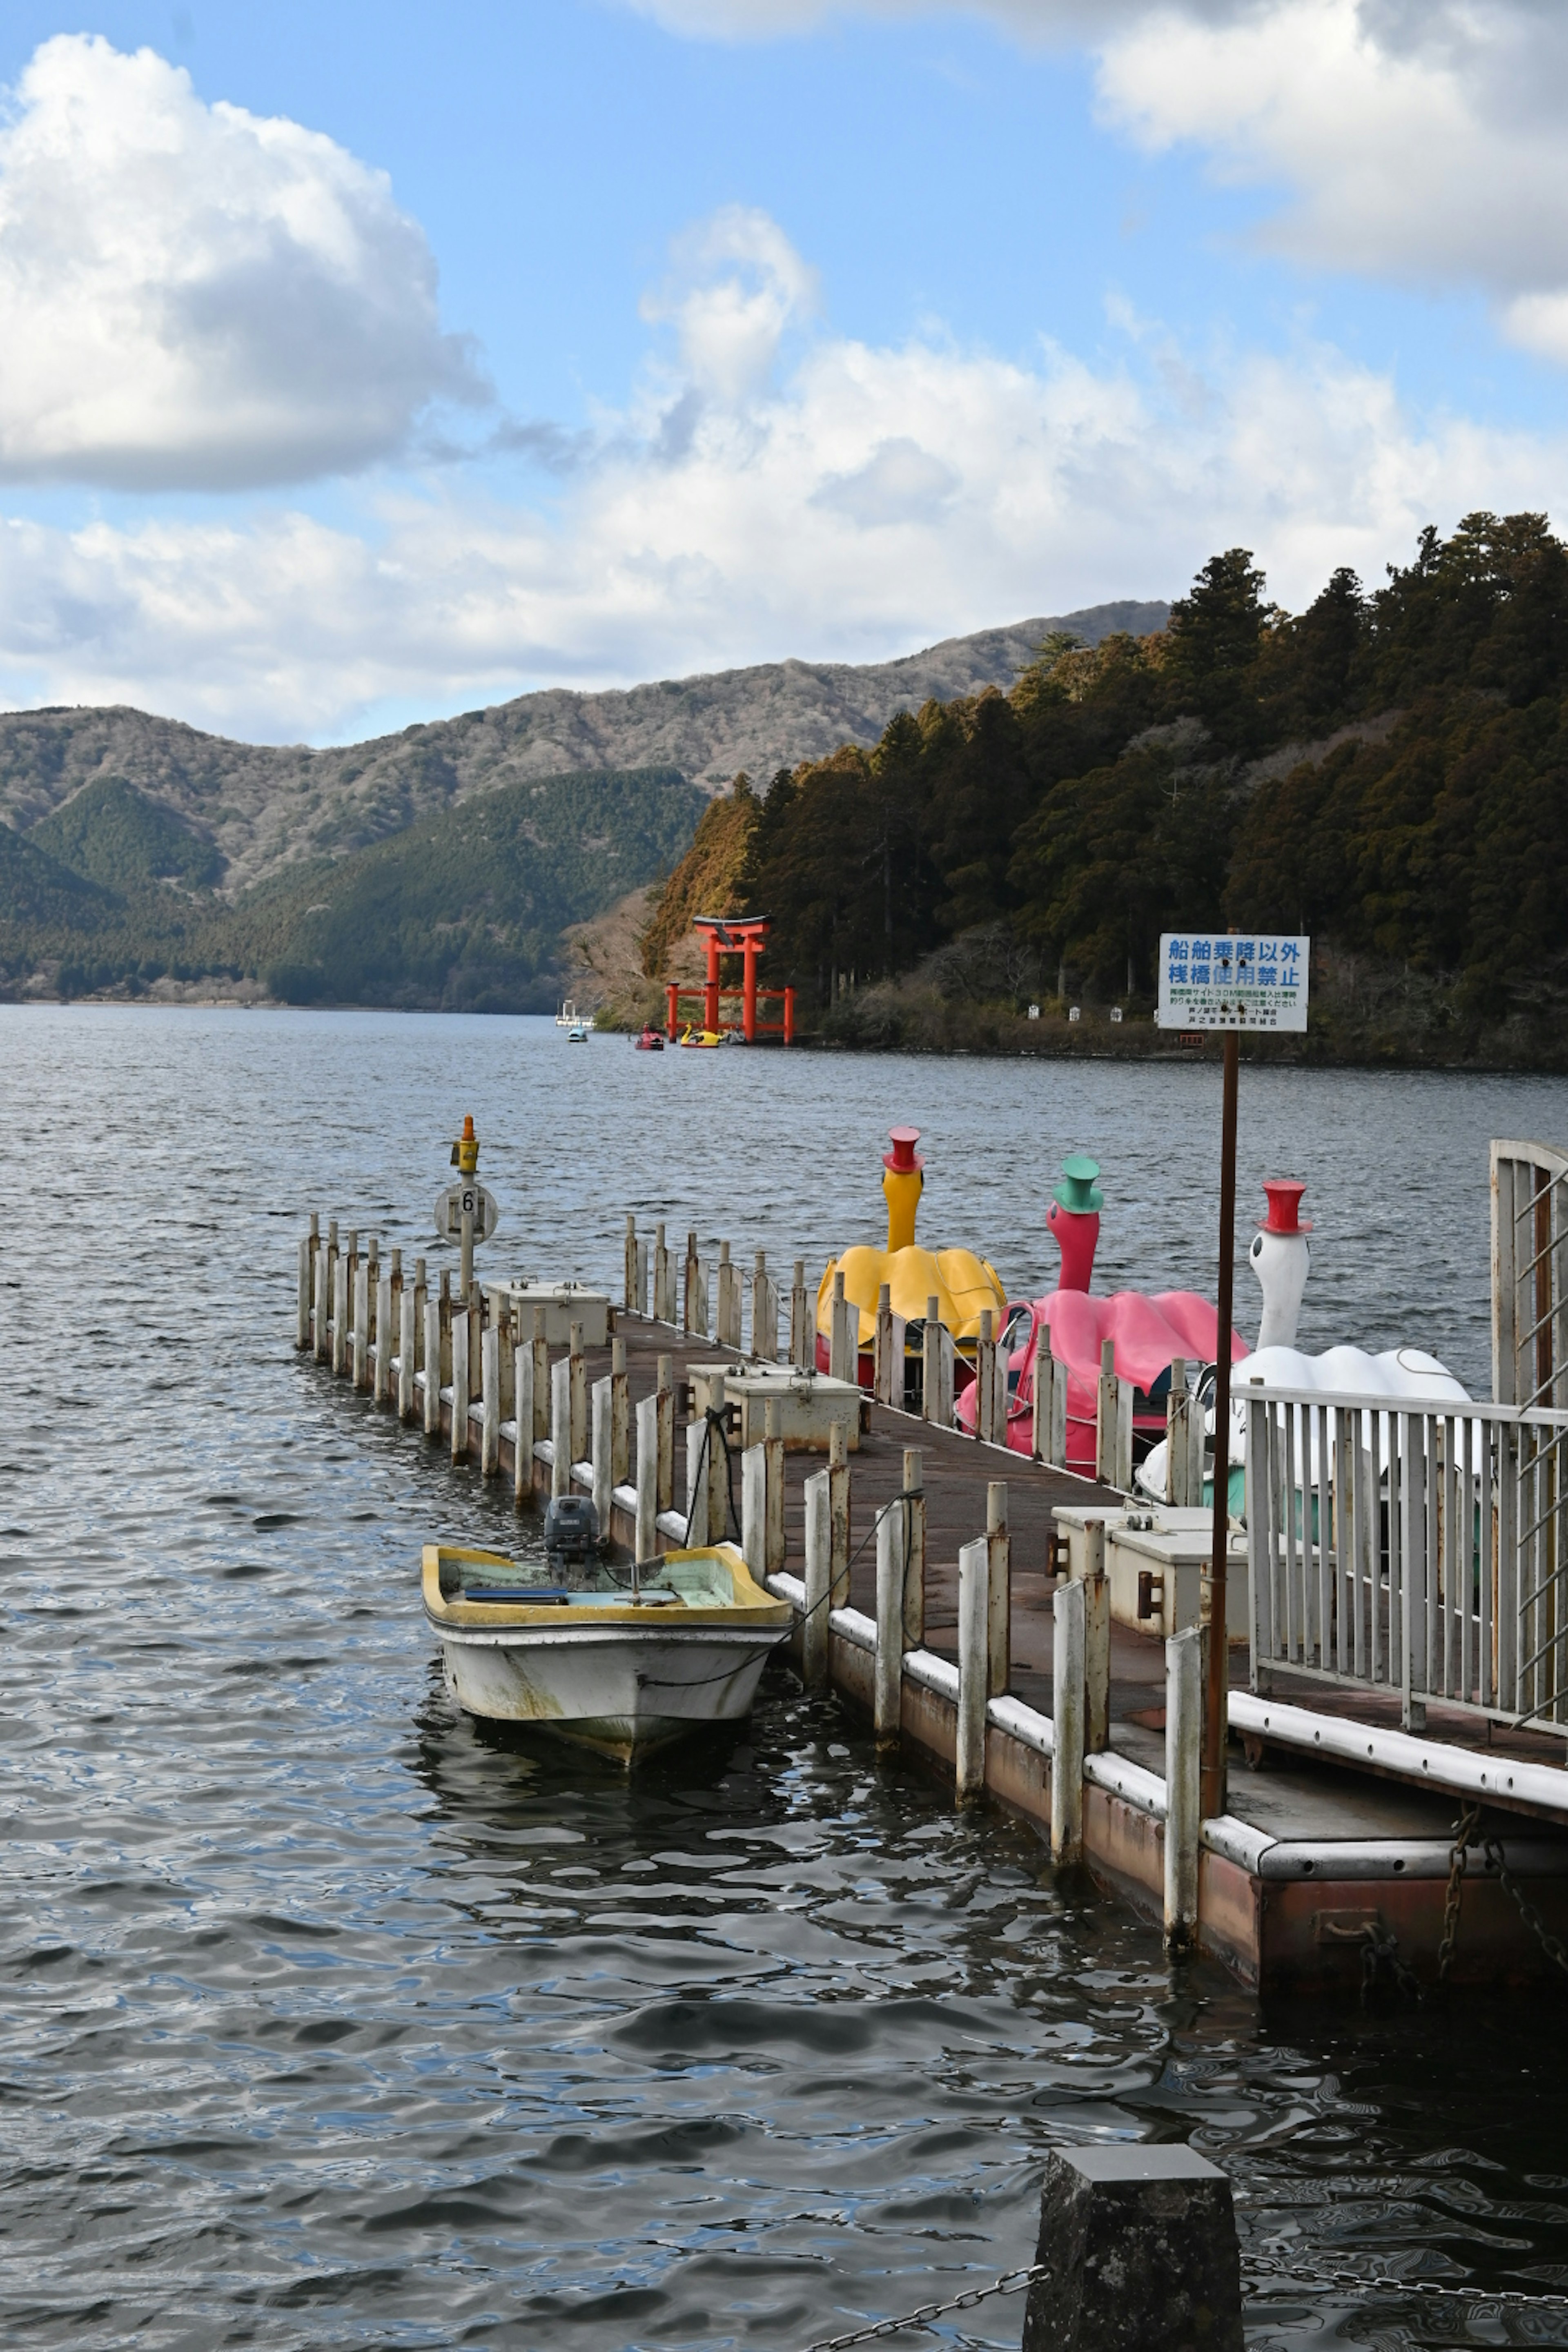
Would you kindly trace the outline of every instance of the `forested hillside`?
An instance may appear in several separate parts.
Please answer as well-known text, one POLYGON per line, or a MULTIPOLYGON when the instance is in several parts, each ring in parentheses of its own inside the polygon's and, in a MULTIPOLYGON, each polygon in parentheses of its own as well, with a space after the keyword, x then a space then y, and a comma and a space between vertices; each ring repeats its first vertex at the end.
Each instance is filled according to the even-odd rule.
POLYGON ((890 1040, 954 1035, 954 1004, 1010 1014, 1027 999, 1043 1002, 1047 1024, 1066 996, 1150 1012, 1160 930, 1233 922, 1313 934, 1322 1038, 1377 1050, 1563 1059, 1561 1012, 1568 1002, 1568 553, 1542 516, 1479 514, 1444 541, 1433 530, 1374 592, 1341 569, 1303 614, 1281 613, 1245 549, 1214 557, 1155 635, 1114 635, 1089 650, 1058 633, 1015 687, 896 717, 878 743, 783 773, 725 822, 730 906, 774 918, 770 978, 789 978, 838 1034, 890 1040))

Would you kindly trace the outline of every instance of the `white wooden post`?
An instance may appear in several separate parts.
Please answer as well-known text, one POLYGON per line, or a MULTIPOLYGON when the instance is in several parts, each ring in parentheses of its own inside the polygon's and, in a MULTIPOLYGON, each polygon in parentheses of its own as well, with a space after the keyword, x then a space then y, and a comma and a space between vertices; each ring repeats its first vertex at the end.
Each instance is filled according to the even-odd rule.
POLYGON ((400 1297, 397 1409, 399 1420, 405 1423, 412 1419, 414 1411, 416 1332, 416 1294, 414 1285, 405 1285, 400 1297))
POLYGON ((790 1339, 789 1360, 794 1368, 804 1370, 813 1369, 816 1362, 816 1329, 805 1279, 805 1260, 794 1260, 790 1307, 790 1339))
POLYGON ((659 1428, 659 1400, 656 1393, 639 1400, 636 1408, 637 1433, 637 1459, 636 1467, 637 1509, 635 1551, 637 1561, 652 1561, 658 1551, 659 1428))
POLYGON ((802 1677, 805 1689, 816 1691, 825 1688, 827 1683, 831 1578, 831 1507, 828 1471, 820 1471, 805 1480, 805 1612, 802 1633, 802 1677))
POLYGON ((656 1228, 654 1257, 653 1309, 655 1319, 669 1323, 675 1321, 672 1271, 666 1238, 666 1227, 661 1222, 656 1228))
POLYGON ((989 1627, 987 1690, 989 1697, 1006 1695, 1010 1681, 1010 1537, 1007 1522, 1007 1489, 1005 1482, 992 1481, 987 1487, 988 1622, 989 1627))
POLYGON ((703 1540, 712 1543, 723 1542, 730 1534, 729 1509, 728 1458, 721 1425, 727 1412, 724 1375, 717 1372, 711 1379, 710 1391, 710 1412, 719 1419, 709 1421, 707 1446, 708 1534, 703 1540))
POLYGON ((710 1492, 705 1441, 709 1428, 704 1417, 694 1417, 687 1423, 686 1438, 687 1548, 696 1549, 707 1546, 710 1540, 709 1518, 710 1492))
POLYGON ((999 1339, 994 1350, 993 1368, 994 1392, 993 1413, 994 1444, 1007 1447, 1010 1393, 1010 1369, 1007 1350, 999 1339))
POLYGON ((439 1435, 442 1338, 439 1297, 427 1297, 426 1306, 424 1414, 424 1430, 427 1437, 439 1435))
POLYGON ((391 1368, 394 1346, 393 1328, 393 1286, 390 1270, 381 1274, 377 1283, 373 1400, 377 1405, 385 1405, 391 1390, 391 1368))
POLYGON ((1082 1849, 1084 1725, 1084 1589, 1076 1580, 1060 1584, 1053 1597, 1053 1751, 1051 1769, 1051 1842, 1053 1860, 1060 1866, 1079 1862, 1082 1849))
POLYGON ((609 1539, 613 1472, 613 1390, 611 1377, 604 1376, 593 1384, 591 1399, 591 1457, 593 1468, 593 1499, 602 1539, 609 1539))
MULTIPOLYGON (((569 1454, 572 1465, 586 1458, 588 1448, 588 1404, 586 1367, 584 1348, 584 1326, 579 1320, 569 1323, 569 1364, 570 1391, 569 1454)), ((572 1490, 569 1475, 566 1492, 572 1490)))
POLYGON ((647 1242, 639 1239, 635 1245, 635 1276, 637 1304, 637 1313, 645 1320, 649 1313, 649 1248, 647 1242))
POLYGON ((612 1339, 611 1394, 611 1441, 610 1475, 613 1486, 628 1484, 630 1473, 629 1394, 625 1338, 617 1334, 612 1339))
POLYGON ((674 1358, 668 1354, 658 1357, 656 1397, 658 1405, 656 1489, 658 1508, 661 1511, 672 1508, 674 1496, 674 1358))
POLYGON ((987 1541, 983 1537, 962 1547, 959 1556, 958 1638, 959 1684, 955 1779, 956 1798, 960 1804, 978 1797, 984 1790, 988 1667, 989 1558, 987 1541))
POLYGON ((1049 1326, 1041 1326, 1037 1338, 1033 1409, 1032 1449, 1037 1458, 1054 1466, 1066 1467, 1066 1413, 1067 1366, 1056 1363, 1051 1349, 1049 1326))
POLYGON ((549 1359, 545 1311, 542 1306, 535 1305, 532 1311, 531 1351, 533 1360, 532 1387, 534 1419, 532 1436, 535 1442, 551 1435, 552 1407, 552 1372, 549 1359))
POLYGON ((552 1452, 551 1490, 552 1499, 571 1493, 571 1359, 563 1356, 550 1367, 551 1441, 552 1452))
POLYGON ((532 1493, 534 1402, 534 1359, 531 1342, 518 1340, 514 1355, 514 1505, 520 1507, 532 1493))
POLYGON ((333 1375, 341 1376, 343 1371, 349 1319, 349 1264, 346 1256, 340 1255, 334 1265, 334 1293, 331 1321, 331 1363, 333 1375))
POLYGON ((830 1309, 829 1352, 829 1377, 855 1383, 858 1374, 858 1308, 845 1297, 844 1275, 840 1267, 834 1274, 830 1309))
POLYGON ((315 1290, 312 1328, 312 1352, 316 1361, 325 1360, 329 1350, 329 1329, 331 1309, 331 1256, 327 1249, 318 1251, 315 1261, 315 1290))
POLYGON ((1166 1713, 1165 1743, 1166 1815, 1164 1827, 1163 1886, 1164 1933, 1167 1945, 1176 1949, 1192 1944, 1197 1927, 1203 1692, 1203 1632, 1194 1625, 1166 1640, 1166 1713))
POLYGON ((834 1608, 848 1607, 850 1598, 849 1570, 850 1528, 850 1473, 847 1459, 847 1424, 839 1419, 829 1423, 828 1475, 830 1499, 831 1580, 834 1608))
POLYGON ((1091 1521, 1084 1531, 1082 1587, 1084 1595, 1084 1744, 1088 1753, 1102 1753, 1109 1746, 1110 1660, 1110 1617, 1109 1583, 1105 1570, 1106 1539, 1104 1520, 1091 1521))
POLYGON ((975 1371, 975 1408, 974 1436, 982 1442, 995 1443, 994 1414, 995 1392, 994 1370, 995 1350, 993 1310, 985 1307, 981 1313, 975 1371))
POLYGON ((469 1386, 469 1310, 466 1306, 455 1310, 452 1318, 452 1360, 450 1438, 450 1455, 454 1464, 465 1461, 468 1455, 469 1386))
POLYGON ((623 1291, 625 1309, 628 1313, 640 1312, 641 1303, 638 1291, 637 1270, 637 1246, 635 1214, 628 1213, 626 1218, 626 1233, 624 1249, 624 1272, 623 1291))
POLYGON ((752 1294, 752 1357, 759 1361, 776 1361, 778 1355, 778 1294, 776 1286, 766 1271, 765 1254, 760 1250, 755 1253, 752 1294))
POLYGON ((766 1464, 765 1444, 758 1444, 746 1448, 742 1458, 742 1548, 748 1570, 755 1581, 761 1583, 766 1573, 766 1464))
POLYGON ((877 1533, 876 1591, 876 1640, 874 1695, 874 1730, 879 1746, 895 1744, 901 1731, 901 1698, 904 1644, 904 1579, 906 1560, 906 1517, 910 1506, 900 1499, 885 1508, 879 1520, 877 1533))
POLYGON ((782 1433, 782 1406, 776 1398, 764 1402, 765 1516, 764 1566, 768 1575, 782 1571, 785 1560, 784 1501, 784 1447, 782 1433))
POLYGON ((873 1394, 879 1402, 889 1405, 895 1401, 892 1395, 892 1314, 889 1284, 882 1283, 879 1286, 874 1337, 873 1374, 873 1394))
POLYGON ((924 1607, 927 1511, 923 1490, 921 1450, 917 1447, 903 1450, 903 1504, 906 1557, 903 1582, 903 1632, 905 1650, 923 1647, 925 1639, 924 1607))
POLYGON ((729 1242, 721 1242, 717 1275, 716 1316, 715 1332, 719 1344, 740 1353, 742 1344, 742 1291, 740 1270, 731 1259, 729 1242))
MULTIPOLYGON (((302 1351, 310 1345, 310 1330, 312 1258, 312 1242, 310 1236, 305 1236, 299 1243, 297 1281, 297 1348, 302 1351)), ((317 1223, 313 1215, 312 1227, 317 1223)))
POLYGON ((1131 1381, 1118 1379, 1114 1370, 1114 1342, 1108 1339, 1101 1343, 1100 1370, 1097 1387, 1096 1476, 1102 1482, 1126 1492, 1131 1486, 1131 1381))
POLYGON ((481 1475, 488 1478, 500 1474, 500 1331, 493 1319, 483 1330, 481 1339, 481 1441, 480 1462, 481 1475))

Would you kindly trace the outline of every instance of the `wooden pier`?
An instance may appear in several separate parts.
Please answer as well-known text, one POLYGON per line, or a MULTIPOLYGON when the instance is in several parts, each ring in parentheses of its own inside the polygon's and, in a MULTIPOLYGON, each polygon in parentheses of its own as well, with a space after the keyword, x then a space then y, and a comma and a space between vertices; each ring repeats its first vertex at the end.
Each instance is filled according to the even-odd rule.
MULTIPOLYGON (((741 1445, 731 1391, 759 1366, 739 1345, 748 1295, 753 1339, 780 1391, 792 1386, 769 1358, 815 1349, 815 1296, 761 1289, 722 1252, 710 1318, 709 1269, 628 1240, 626 1298, 477 1282, 467 1311, 423 1271, 315 1223, 300 1248, 297 1346, 468 1468, 505 1484, 521 1507, 569 1486, 594 1493, 611 1538, 641 1556, 685 1541, 732 1539, 800 1613, 793 1656, 808 1683, 826 1684, 963 1802, 991 1797, 1037 1822, 1060 1866, 1079 1864, 1161 1924, 1173 1951, 1195 1944, 1259 1990, 1320 1990, 1526 1980, 1563 1966, 1552 1946, 1568 1932, 1568 1783, 1563 1740, 1431 1709, 1423 1738, 1400 1728, 1398 1704, 1271 1670, 1267 1696, 1249 1691, 1247 1643, 1232 1638, 1228 1810, 1201 1821, 1196 1799, 1203 1628, 1194 1622, 1163 1638, 1112 1618, 1105 1556, 1143 1516, 1128 1494, 833 1383, 795 1376, 840 1422, 823 1451, 793 1450, 778 1435, 741 1445), (1455 1873, 1456 1821, 1469 1840, 1455 1873)), ((1113 1382, 1107 1403, 1108 1447, 1119 1416, 1113 1382)))

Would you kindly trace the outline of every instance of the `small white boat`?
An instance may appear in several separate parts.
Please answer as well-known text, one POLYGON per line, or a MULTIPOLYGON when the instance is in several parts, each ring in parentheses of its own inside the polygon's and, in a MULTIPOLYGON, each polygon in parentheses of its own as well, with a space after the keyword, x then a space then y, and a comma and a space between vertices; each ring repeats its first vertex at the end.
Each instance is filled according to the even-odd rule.
POLYGON ((568 1044, 583 1044, 587 1042, 591 1024, 579 1023, 574 1024, 568 1030, 567 1040, 568 1044))
POLYGON ((478 1549, 429 1544, 422 1553, 425 1611, 440 1641, 447 1687, 460 1706, 475 1716, 546 1729, 624 1761, 706 1727, 741 1720, 750 1711, 766 1656, 790 1632, 793 1610, 753 1583, 739 1549, 724 1545, 669 1552, 635 1570, 601 1560, 525 1562, 478 1549))

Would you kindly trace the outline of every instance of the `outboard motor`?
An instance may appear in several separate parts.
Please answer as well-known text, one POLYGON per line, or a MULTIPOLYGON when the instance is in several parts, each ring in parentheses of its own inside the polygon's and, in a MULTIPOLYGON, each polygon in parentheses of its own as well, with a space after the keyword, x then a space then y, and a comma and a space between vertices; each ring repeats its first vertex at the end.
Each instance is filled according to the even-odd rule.
POLYGON ((547 1507, 543 1530, 544 1548, 551 1562, 583 1562, 597 1556, 600 1534, 595 1507, 590 1497, 571 1494, 552 1498, 547 1507))

